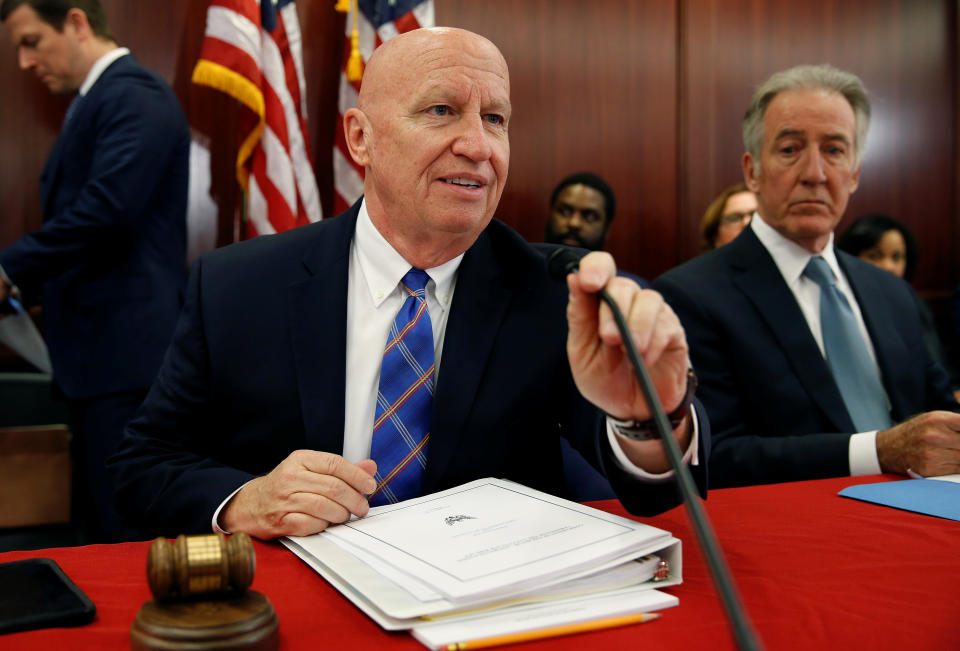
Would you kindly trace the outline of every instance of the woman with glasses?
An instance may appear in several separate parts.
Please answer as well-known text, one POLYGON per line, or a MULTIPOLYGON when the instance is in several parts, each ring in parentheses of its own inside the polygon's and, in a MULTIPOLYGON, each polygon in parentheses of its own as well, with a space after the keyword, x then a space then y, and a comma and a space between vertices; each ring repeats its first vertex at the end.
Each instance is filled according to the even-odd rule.
POLYGON ((717 197, 713 200, 707 209, 700 224, 701 242, 702 251, 708 251, 723 245, 733 240, 749 223, 757 208, 756 195, 752 192, 741 182, 728 187, 717 197))

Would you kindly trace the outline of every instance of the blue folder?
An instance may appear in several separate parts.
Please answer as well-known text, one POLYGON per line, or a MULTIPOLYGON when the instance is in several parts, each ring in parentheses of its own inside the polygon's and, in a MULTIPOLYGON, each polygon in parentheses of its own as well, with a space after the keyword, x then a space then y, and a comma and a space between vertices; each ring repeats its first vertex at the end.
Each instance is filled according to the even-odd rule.
POLYGON ((839 495, 851 498, 956 521, 960 521, 960 483, 931 479, 908 479, 900 481, 875 483, 850 486, 840 491, 839 495))

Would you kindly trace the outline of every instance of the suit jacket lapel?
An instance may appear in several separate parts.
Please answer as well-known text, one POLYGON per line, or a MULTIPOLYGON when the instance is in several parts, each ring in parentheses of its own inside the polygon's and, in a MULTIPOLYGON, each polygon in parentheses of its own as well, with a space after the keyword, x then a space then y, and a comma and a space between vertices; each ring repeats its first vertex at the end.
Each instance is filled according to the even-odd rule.
POLYGON ((70 137, 71 127, 76 128, 76 119, 72 119, 70 126, 65 126, 61 131, 47 159, 39 181, 40 196, 43 208, 43 219, 46 220, 52 208, 52 198, 59 179, 61 168, 61 160, 65 141, 70 137))
POLYGON ((306 444, 309 448, 341 453, 343 448, 344 408, 344 390, 346 379, 346 326, 349 253, 359 207, 359 202, 344 214, 316 225, 303 227, 328 232, 316 239, 317 245, 303 257, 304 277, 287 286, 287 317, 290 327, 302 415, 304 421, 306 444))
POLYGON ((514 290, 495 263, 495 258, 489 237, 484 232, 465 255, 458 272, 454 298, 447 324, 431 423, 431 438, 425 480, 425 491, 431 491, 456 451, 489 357, 495 343, 500 324, 514 295, 514 290))
MULTIPOLYGON (((91 104, 96 105, 99 101, 96 95, 102 92, 106 86, 110 85, 112 76, 121 71, 127 66, 134 64, 135 60, 132 54, 126 54, 112 62, 101 74, 85 96, 75 96, 71 119, 67 122, 65 114, 61 131, 48 157, 41 175, 39 185, 42 204, 44 208, 44 220, 48 217, 53 203, 51 200, 62 170, 61 161, 65 144, 76 130, 86 128, 88 119, 84 114, 85 104, 91 104)), ((72 111, 68 106, 68 112, 72 111)))
POLYGON ((732 247, 730 259, 733 272, 733 281, 754 305, 761 318, 766 322, 808 394, 834 424, 838 431, 853 431, 853 425, 832 375, 806 323, 805 317, 772 258, 751 229, 746 229, 735 241, 725 246, 732 247))

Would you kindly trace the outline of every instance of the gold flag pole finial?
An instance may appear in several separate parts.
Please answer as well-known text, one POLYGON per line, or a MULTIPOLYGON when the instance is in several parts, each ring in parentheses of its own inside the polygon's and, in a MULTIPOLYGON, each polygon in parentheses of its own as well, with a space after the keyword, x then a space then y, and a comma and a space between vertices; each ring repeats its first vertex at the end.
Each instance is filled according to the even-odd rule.
POLYGON ((363 64, 359 49, 358 12, 357 0, 348 0, 352 6, 351 8, 353 16, 351 35, 351 49, 346 68, 346 75, 349 82, 357 82, 361 81, 363 72, 363 64))

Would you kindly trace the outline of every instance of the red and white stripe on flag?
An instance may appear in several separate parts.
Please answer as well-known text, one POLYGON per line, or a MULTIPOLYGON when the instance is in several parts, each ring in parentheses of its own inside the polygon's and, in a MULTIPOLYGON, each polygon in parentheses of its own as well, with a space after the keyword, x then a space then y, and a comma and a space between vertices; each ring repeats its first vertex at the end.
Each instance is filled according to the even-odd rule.
POLYGON ((287 230, 323 218, 309 144, 305 84, 302 60, 302 38, 294 0, 264 0, 265 6, 258 0, 211 0, 208 10, 205 37, 202 52, 193 73, 193 82, 219 90, 235 98, 251 111, 241 118, 241 142, 237 159, 237 178, 247 195, 247 237, 287 230))
POLYGON ((375 48, 395 35, 415 29, 435 25, 433 0, 358 0, 357 5, 352 2, 346 21, 344 52, 341 70, 338 115, 333 152, 334 192, 334 212, 338 214, 344 211, 362 195, 364 171, 352 159, 347 148, 342 127, 343 114, 350 108, 357 106, 360 83, 347 80, 346 70, 351 48, 351 34, 354 17, 354 6, 358 6, 357 24, 359 35, 359 48, 364 65, 372 54, 375 48))

